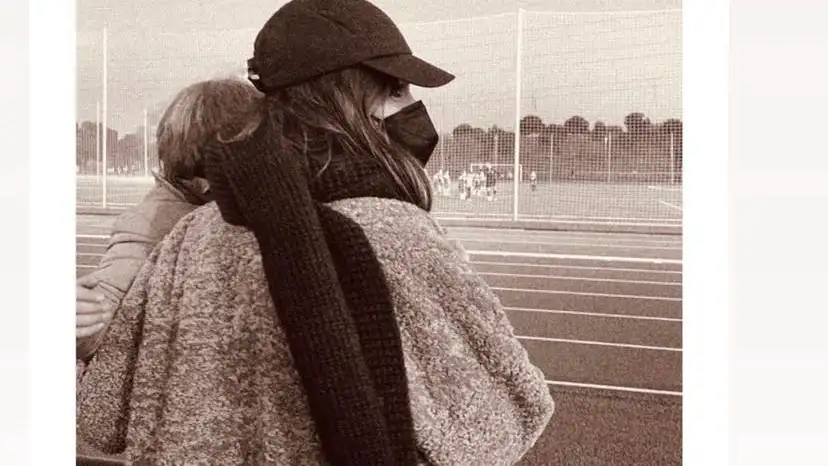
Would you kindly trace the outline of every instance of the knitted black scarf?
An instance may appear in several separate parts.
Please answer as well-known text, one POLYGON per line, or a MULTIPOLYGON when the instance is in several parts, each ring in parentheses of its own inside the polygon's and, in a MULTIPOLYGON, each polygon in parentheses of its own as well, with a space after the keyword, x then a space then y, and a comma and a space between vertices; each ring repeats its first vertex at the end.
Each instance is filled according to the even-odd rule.
POLYGON ((331 466, 404 466, 417 464, 417 455, 401 341, 388 286, 374 252, 360 226, 323 204, 330 201, 358 197, 400 198, 395 187, 379 164, 364 157, 338 156, 320 176, 311 176, 312 168, 301 155, 273 154, 273 137, 265 127, 247 140, 227 145, 216 143, 208 147, 206 175, 223 218, 229 223, 243 225, 253 231, 261 250, 264 270, 271 295, 305 390, 324 454, 331 466))

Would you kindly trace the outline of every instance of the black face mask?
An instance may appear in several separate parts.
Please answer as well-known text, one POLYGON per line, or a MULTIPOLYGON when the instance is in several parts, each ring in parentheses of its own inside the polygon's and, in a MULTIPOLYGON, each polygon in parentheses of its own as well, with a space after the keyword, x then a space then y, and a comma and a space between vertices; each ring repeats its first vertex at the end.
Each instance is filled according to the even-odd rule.
POLYGON ((408 151, 425 166, 430 158, 439 141, 439 136, 421 100, 405 107, 398 112, 384 119, 384 125, 390 140, 408 151))

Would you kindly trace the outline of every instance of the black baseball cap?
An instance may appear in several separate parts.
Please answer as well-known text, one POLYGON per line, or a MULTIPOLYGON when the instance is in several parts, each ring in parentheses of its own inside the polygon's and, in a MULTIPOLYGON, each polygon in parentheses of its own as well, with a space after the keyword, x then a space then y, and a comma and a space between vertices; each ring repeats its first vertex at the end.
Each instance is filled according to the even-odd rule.
POLYGON ((395 23, 380 9, 367 0, 292 0, 276 11, 259 32, 255 40, 253 57, 248 62, 249 79, 262 91, 290 85, 341 69, 360 64, 417 86, 432 88, 442 86, 454 80, 454 75, 415 56, 395 23))

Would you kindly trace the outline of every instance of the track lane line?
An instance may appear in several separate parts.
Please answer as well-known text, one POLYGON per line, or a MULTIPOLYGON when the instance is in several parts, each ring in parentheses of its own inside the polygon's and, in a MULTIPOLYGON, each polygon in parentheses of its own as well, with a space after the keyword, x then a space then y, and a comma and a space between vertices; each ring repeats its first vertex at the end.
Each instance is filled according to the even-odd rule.
POLYGON ((683 322, 683 319, 679 318, 675 318, 648 316, 629 315, 619 314, 600 313, 584 311, 557 310, 545 309, 539 309, 515 307, 504 307, 504 311, 513 312, 540 313, 571 315, 580 315, 590 317, 615 318, 620 319, 658 321, 669 322, 683 322))
POLYGON ((622 343, 616 343, 599 341, 583 340, 567 339, 543 337, 520 335, 514 335, 518 340, 535 341, 543 342, 576 344, 583 345, 635 349, 674 352, 682 353, 683 352, 682 348, 664 347, 657 346, 641 345, 622 343))
POLYGON ((674 391, 650 389, 633 387, 615 386, 562 381, 546 380, 545 382, 549 385, 602 390, 628 392, 646 394, 664 395, 682 397, 683 393, 679 391, 674 391))

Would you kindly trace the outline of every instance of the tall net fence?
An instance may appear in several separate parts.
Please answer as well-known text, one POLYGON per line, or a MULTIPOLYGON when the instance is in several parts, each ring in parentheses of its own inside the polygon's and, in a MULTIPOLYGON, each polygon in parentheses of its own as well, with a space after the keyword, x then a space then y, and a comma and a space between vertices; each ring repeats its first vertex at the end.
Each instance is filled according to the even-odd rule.
POLYGON ((518 216, 530 218, 554 217, 593 222, 641 222, 676 223, 681 221, 681 11, 669 11, 581 14, 527 13, 523 21, 523 52, 521 71, 521 162, 526 167, 518 204, 518 216))
MULTIPOLYGON (((573 13, 529 11, 470 19, 400 25, 416 54, 454 72, 458 79, 444 88, 415 90, 427 106, 442 139, 426 167, 435 188, 434 213, 445 218, 570 222, 611 225, 620 223, 678 225, 682 222, 681 11, 677 10, 573 13)), ((152 184, 151 171, 158 168, 154 129, 168 103, 179 89, 196 81, 213 77, 242 76, 256 30, 238 30, 207 34, 163 34, 119 36, 115 30, 102 33, 100 39, 80 42, 77 139, 78 207, 124 208, 140 201, 152 184)))

